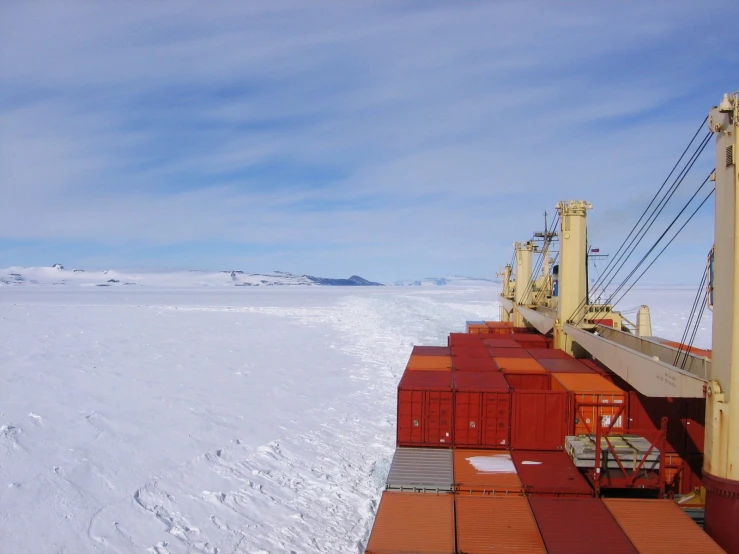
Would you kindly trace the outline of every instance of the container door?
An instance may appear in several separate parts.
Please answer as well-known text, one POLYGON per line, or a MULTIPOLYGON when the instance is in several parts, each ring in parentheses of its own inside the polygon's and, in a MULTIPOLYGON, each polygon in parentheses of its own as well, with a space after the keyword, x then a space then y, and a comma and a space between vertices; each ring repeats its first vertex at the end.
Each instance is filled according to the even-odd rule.
POLYGON ((458 391, 455 394, 455 417, 454 442, 455 446, 479 446, 481 443, 482 410, 481 399, 482 394, 478 392, 458 391))
POLYGON ((400 445, 422 445, 424 438, 424 391, 418 390, 400 390, 398 393, 398 430, 397 443, 400 445))
POLYGON ((493 448, 508 449, 510 446, 510 428, 511 406, 511 397, 510 393, 488 392, 483 394, 483 417, 481 446, 488 448, 493 448))
POLYGON ((567 433, 567 393, 563 391, 513 391, 512 398, 511 445, 514 449, 529 450, 564 450, 564 438, 567 433))
MULTIPOLYGON (((597 418, 600 416, 603 428, 609 426, 620 408, 625 403, 625 394, 589 394, 579 393, 575 395, 575 434, 595 434, 597 423, 597 418), (600 404, 603 406, 582 406, 581 404, 600 404)), ((618 417, 612 429, 613 432, 623 432, 627 412, 625 407, 618 417)))
POLYGON ((437 446, 452 447, 452 442, 453 423, 452 418, 453 400, 451 391, 427 391, 426 414, 425 420, 426 426, 425 443, 430 446, 437 446))

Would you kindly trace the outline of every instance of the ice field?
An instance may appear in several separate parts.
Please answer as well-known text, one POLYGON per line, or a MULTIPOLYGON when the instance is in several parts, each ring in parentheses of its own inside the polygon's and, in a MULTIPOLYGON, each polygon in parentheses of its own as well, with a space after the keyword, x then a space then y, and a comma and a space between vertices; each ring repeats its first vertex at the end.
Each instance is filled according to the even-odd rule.
MULTIPOLYGON (((413 344, 444 344, 449 331, 463 331, 465 319, 497 319, 496 287, 336 287, 169 289, 82 288, 21 286, 0 289, 0 552, 25 553, 162 553, 362 552, 394 447, 396 386, 413 344)), ((621 307, 650 303, 655 334, 678 340, 695 294, 694 287, 635 288, 621 307)), ((710 312, 705 318, 696 345, 710 348, 710 312)))

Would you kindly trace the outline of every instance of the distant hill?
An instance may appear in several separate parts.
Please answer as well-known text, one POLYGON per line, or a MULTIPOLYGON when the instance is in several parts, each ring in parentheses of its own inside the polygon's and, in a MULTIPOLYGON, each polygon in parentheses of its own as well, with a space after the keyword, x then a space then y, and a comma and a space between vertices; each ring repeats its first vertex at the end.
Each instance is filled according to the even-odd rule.
POLYGON ((449 276, 447 277, 432 277, 415 280, 400 280, 395 282, 394 285, 399 286, 445 286, 449 285, 456 286, 491 286, 499 283, 498 279, 483 278, 463 276, 449 276))
POLYGON ((355 275, 347 279, 326 278, 304 275, 295 275, 288 272, 276 271, 269 274, 248 273, 240 270, 234 270, 211 272, 196 270, 172 272, 146 272, 138 273, 113 270, 91 271, 80 269, 67 269, 61 264, 57 263, 50 267, 16 267, 0 269, 0 286, 20 286, 27 285, 105 287, 136 286, 171 287, 192 287, 247 286, 251 287, 280 286, 384 286, 380 283, 373 282, 355 275))
POLYGON ((347 279, 324 278, 311 276, 304 276, 308 279, 319 285, 334 286, 385 286, 381 283, 369 281, 359 276, 354 275, 347 279))

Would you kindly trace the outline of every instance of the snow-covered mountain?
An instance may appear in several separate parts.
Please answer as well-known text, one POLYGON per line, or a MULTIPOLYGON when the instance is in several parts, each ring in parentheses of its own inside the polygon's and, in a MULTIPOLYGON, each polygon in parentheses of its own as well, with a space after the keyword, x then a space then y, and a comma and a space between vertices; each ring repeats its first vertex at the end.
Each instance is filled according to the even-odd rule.
POLYGON ((210 272, 196 270, 173 272, 134 273, 114 270, 96 271, 88 271, 80 269, 67 269, 61 264, 55 264, 50 267, 36 267, 26 268, 16 267, 0 269, 0 286, 18 285, 97 286, 101 287, 120 286, 158 286, 165 287, 222 286, 382 286, 382 283, 372 282, 355 275, 347 279, 338 279, 317 277, 306 275, 296 275, 286 272, 278 271, 268 274, 258 274, 235 270, 230 271, 210 272))
POLYGON ((400 280, 395 282, 394 285, 399 286, 444 286, 448 285, 461 286, 489 286, 500 282, 496 279, 483 278, 463 276, 449 276, 447 277, 431 277, 415 280, 400 280))

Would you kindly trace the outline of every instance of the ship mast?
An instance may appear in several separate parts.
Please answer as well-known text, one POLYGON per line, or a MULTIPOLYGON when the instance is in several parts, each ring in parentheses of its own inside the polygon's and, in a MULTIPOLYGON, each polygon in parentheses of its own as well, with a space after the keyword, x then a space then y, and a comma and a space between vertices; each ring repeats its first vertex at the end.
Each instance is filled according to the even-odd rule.
POLYGON ((739 170, 736 162, 739 149, 739 94, 725 95, 719 106, 713 108, 709 115, 709 128, 716 137, 714 266, 713 356, 707 389, 705 455, 703 477, 707 492, 705 529, 727 552, 739 552, 739 536, 735 527, 739 519, 739 199, 737 192, 739 170))
POLYGON ((515 243, 516 275, 516 283, 514 291, 514 308, 513 312, 514 326, 522 328, 525 324, 524 319, 518 308, 521 305, 529 305, 532 291, 532 264, 534 249, 534 244, 530 241, 523 243, 515 243))
POLYGON ((560 250, 559 279, 567 285, 559 288, 557 300, 557 317, 554 328, 554 341, 555 347, 572 354, 572 340, 563 330, 563 325, 569 321, 579 321, 586 306, 583 301, 587 294, 587 255, 586 250, 587 210, 593 206, 585 201, 562 201, 557 204, 557 208, 560 218, 560 250))

